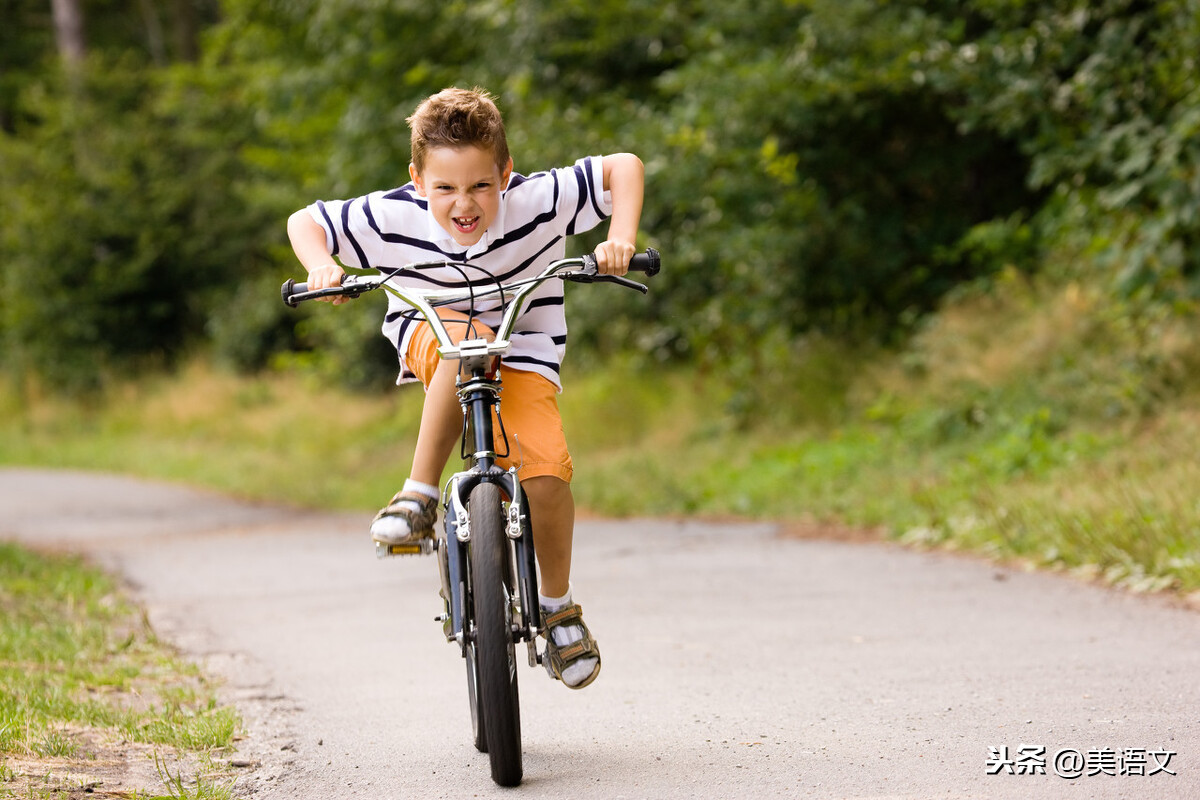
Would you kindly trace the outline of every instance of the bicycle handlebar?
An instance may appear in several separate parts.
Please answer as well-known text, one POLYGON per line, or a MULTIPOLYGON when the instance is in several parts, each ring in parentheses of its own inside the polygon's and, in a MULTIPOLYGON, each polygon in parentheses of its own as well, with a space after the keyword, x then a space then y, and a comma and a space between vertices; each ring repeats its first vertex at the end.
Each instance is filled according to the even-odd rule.
MULTIPOLYGON (((517 319, 533 291, 547 280, 558 279, 589 283, 610 282, 647 293, 648 287, 622 277, 598 272, 594 255, 552 261, 539 275, 503 284, 485 272, 486 280, 453 288, 419 288, 391 283, 397 276, 418 275, 422 269, 470 266, 443 261, 413 264, 375 276, 344 276, 341 285, 309 292, 307 285, 288 280, 281 288, 283 301, 291 307, 310 299, 334 296, 356 297, 364 292, 382 288, 412 308, 428 322, 439 342, 439 356, 446 359, 463 359, 473 364, 480 363, 491 357, 502 357, 508 354, 517 319), (501 299, 502 315, 493 340, 453 341, 435 307, 480 300, 498 295, 501 299)), ((657 273, 661 266, 658 252, 651 249, 645 253, 636 255, 631 262, 632 267, 649 275, 657 273)))
MULTIPOLYGON (((306 282, 297 282, 290 278, 281 286, 281 296, 284 303, 294 308, 301 302, 325 297, 342 296, 357 298, 364 292, 379 288, 393 276, 372 277, 345 275, 341 285, 310 291, 306 282)), ((547 279, 553 277, 585 283, 602 282, 611 282, 646 293, 648 289, 643 285, 618 276, 599 273, 593 253, 574 259, 567 259, 555 262, 539 279, 547 279), (582 267, 580 271, 557 274, 556 268, 578 264, 582 267)), ((640 272, 650 276, 656 275, 661 269, 661 257, 657 250, 649 248, 643 253, 634 254, 629 265, 629 272, 640 272)), ((440 266, 450 262, 443 261, 408 266, 397 272, 421 267, 440 266)))

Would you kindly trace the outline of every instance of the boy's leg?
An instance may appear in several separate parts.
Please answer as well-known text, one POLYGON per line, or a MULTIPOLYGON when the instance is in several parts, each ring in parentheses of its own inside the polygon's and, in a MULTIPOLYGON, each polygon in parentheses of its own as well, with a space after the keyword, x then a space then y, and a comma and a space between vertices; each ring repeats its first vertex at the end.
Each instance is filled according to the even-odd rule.
MULTIPOLYGON (((371 526, 372 539, 385 544, 398 544, 433 536, 441 474, 462 433, 462 414, 455 390, 460 362, 440 359, 437 354, 438 342, 427 322, 412 336, 406 356, 408 366, 427 388, 410 475, 405 485, 377 515, 371 526)), ((448 333, 455 343, 468 336, 492 339, 495 333, 475 322, 469 330, 465 315, 442 311, 448 333)))
POLYGON ((583 622, 581 610, 573 601, 569 579, 572 555, 574 510, 573 496, 569 484, 557 477, 539 476, 521 481, 529 502, 536 551, 541 575, 540 602, 546 634, 558 657, 553 657, 549 643, 546 658, 550 660, 550 672, 571 688, 582 688, 595 680, 600 668, 599 649, 583 622))
POLYGON ((410 476, 412 480, 435 486, 440 483, 441 476, 451 454, 460 441, 462 432, 462 409, 455 392, 459 361, 446 361, 440 360, 427 386, 410 476))
MULTIPOLYGON (((503 383, 502 406, 503 422, 508 435, 508 457, 497 458, 497 464, 506 469, 515 466, 529 504, 542 593, 556 598, 568 593, 569 585, 575 507, 570 485, 573 469, 557 403, 557 390, 549 380, 537 373, 502 367, 500 376, 503 383)), ((502 449, 504 444, 498 441, 497 448, 502 449)))
POLYGON ((535 476, 522 481, 522 487, 528 498, 533 524, 534 542, 540 569, 540 590, 546 597, 560 597, 568 594, 572 552, 574 516, 575 509, 572 491, 568 483, 559 478, 550 476, 535 476))
POLYGON ((503 411, 510 438, 510 457, 498 460, 502 467, 516 465, 529 506, 540 577, 540 603, 547 644, 547 667, 570 688, 581 688, 594 681, 600 669, 600 651, 582 619, 580 608, 573 602, 570 583, 575 507, 569 481, 573 471, 557 406, 556 391, 552 383, 537 374, 509 369, 502 374, 505 388, 503 411))

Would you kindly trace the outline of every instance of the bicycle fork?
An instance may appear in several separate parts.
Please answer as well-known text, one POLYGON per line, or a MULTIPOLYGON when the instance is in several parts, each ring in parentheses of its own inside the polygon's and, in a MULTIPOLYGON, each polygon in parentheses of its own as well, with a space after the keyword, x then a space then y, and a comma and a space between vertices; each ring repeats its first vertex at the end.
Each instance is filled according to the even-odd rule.
POLYGON ((442 586, 441 593, 445 603, 444 613, 436 619, 441 622, 448 642, 457 642, 465 655, 469 626, 466 622, 470 612, 470 581, 467 549, 471 536, 467 503, 471 490, 482 481, 497 483, 507 500, 505 508, 505 531, 508 542, 513 598, 513 643, 526 640, 530 667, 542 662, 535 646, 540 624, 535 556, 527 505, 514 469, 504 472, 494 469, 486 474, 474 470, 456 474, 447 484, 444 500, 444 537, 439 538, 436 545, 442 586))

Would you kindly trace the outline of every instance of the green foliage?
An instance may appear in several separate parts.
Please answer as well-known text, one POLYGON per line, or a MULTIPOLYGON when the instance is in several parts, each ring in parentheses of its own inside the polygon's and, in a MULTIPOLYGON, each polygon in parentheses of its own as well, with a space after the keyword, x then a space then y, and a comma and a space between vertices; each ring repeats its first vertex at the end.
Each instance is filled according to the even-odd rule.
POLYGON ((25 134, 0 140, 4 218, 3 312, 0 317, 7 366, 20 374, 35 372, 57 384, 78 389, 93 387, 109 368, 168 361, 194 340, 219 297, 233 294, 232 284, 255 260, 253 244, 264 223, 264 208, 246 203, 246 171, 238 156, 239 142, 247 138, 246 126, 228 122, 219 92, 230 90, 189 67, 149 73, 122 62, 96 62, 82 85, 51 81, 26 94, 27 109, 40 120, 25 134))
POLYGON ((0 0, 0 17, 7 23, 0 27, 0 132, 11 133, 18 122, 18 100, 22 86, 37 70, 42 68, 47 53, 53 45, 54 36, 51 27, 40 23, 48 11, 46 4, 40 0, 0 0))
POLYGON ((0 34, 6 76, 0 83, 0 151, 4 195, 1 329, 6 367, 63 380, 146 359, 167 360, 190 342, 211 338, 222 359, 258 370, 281 351, 321 352, 327 368, 373 386, 394 366, 394 356, 366 340, 375 330, 351 315, 281 313, 271 285, 297 270, 283 240, 282 219, 317 197, 348 197, 407 180, 408 116, 422 97, 447 85, 483 85, 499 95, 519 171, 529 172, 592 153, 634 150, 648 165, 643 241, 664 251, 667 267, 649 300, 592 293, 571 299, 572 351, 583 359, 630 348, 654 363, 686 358, 746 388, 732 403, 747 418, 767 407, 768 393, 753 388, 795 359, 797 343, 810 332, 898 343, 952 291, 1014 268, 1027 274, 1046 269, 1047 255, 1067 250, 1079 256, 1051 269, 1095 281, 1154 316, 1150 307, 1187 308, 1200 288, 1200 93, 1194 54, 1200 51, 1200 18, 1194 0, 1050 0, 1016 3, 999 0, 823 0, 522 3, 515 0, 338 4, 233 0, 197 6, 204 47, 197 65, 170 64, 187 50, 158 42, 151 19, 122 0, 108 0, 88 19, 92 59, 80 83, 56 75, 47 17, 26 0, 8 0, 24 35, 0 34))
POLYGON ((661 81, 673 115, 664 153, 650 164, 653 209, 665 215, 650 222, 681 279, 668 287, 663 312, 704 359, 724 364, 776 329, 792 336, 816 326, 840 333, 870 328, 887 330, 913 313, 926 310, 949 288, 993 265, 973 263, 955 248, 972 227, 1029 207, 1035 198, 1023 186, 1024 160, 1008 140, 989 131, 962 137, 950 116, 957 98, 928 90, 911 61, 911 52, 954 33, 952 24, 907 4, 817 2, 806 4, 776 4, 765 20, 734 3, 692 30, 694 57, 661 81), (680 317, 681 301, 694 311, 680 317))
POLYGON ((1069 236, 1089 238, 1104 257, 1098 261, 1112 277, 1112 288, 1127 296, 1148 292, 1167 297, 1196 296, 1195 276, 1200 266, 1200 192, 1200 149, 1197 145, 1200 91, 1194 60, 1200 46, 1200 9, 1191 1, 1143 2, 1136 0, 1108 0, 1100 3, 974 4, 979 34, 963 46, 928 56, 930 82, 960 90, 966 100, 956 117, 967 130, 994 129, 1014 138, 1030 159, 1029 184, 1052 194, 1042 213, 1046 223, 1069 236), (974 80, 964 82, 959 63, 965 60, 977 66, 974 80))
POLYGON ((376 296, 368 300, 331 308, 307 308, 296 325, 297 347, 291 355, 280 359, 280 363, 298 367, 319 376, 323 382, 346 388, 371 392, 394 388, 399 374, 399 365, 395 347, 380 335, 380 324, 386 305, 385 298, 376 296))

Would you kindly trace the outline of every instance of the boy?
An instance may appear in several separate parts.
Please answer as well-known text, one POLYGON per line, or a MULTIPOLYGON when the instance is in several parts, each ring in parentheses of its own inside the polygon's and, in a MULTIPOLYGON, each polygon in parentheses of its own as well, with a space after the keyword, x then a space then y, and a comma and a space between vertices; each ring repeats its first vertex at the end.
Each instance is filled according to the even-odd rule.
MULTIPOLYGON (((564 256, 566 236, 590 229, 611 216, 607 240, 594 251, 601 273, 623 275, 634 252, 643 199, 644 170, 640 159, 628 153, 579 159, 572 167, 524 176, 514 173, 501 116, 488 92, 451 88, 427 98, 408 121, 412 132, 411 184, 347 201, 318 202, 290 216, 287 229, 296 255, 308 272, 310 289, 339 285, 344 272, 333 256, 354 267, 383 268, 443 259, 482 268, 504 281, 540 273, 547 264, 564 256)), ((584 688, 599 675, 600 652, 571 597, 569 582, 575 505, 570 487, 572 469, 556 401, 566 338, 562 281, 548 281, 534 292, 514 331, 512 353, 503 359, 505 427, 519 444, 512 447, 513 459, 497 461, 505 469, 514 461, 530 506, 541 578, 541 605, 550 671, 572 689, 584 688)), ((413 321, 400 301, 391 297, 382 332, 397 346, 401 370, 398 383, 421 380, 427 391, 409 480, 372 522, 372 539, 389 545, 433 537, 441 474, 461 435, 461 411, 454 391, 458 364, 437 359, 436 340, 425 321, 413 321)), ((469 333, 465 313, 447 325, 453 339, 490 337, 501 313, 497 310, 477 315, 469 333)), ((443 285, 462 285, 462 271, 448 267, 415 279, 443 285)))

